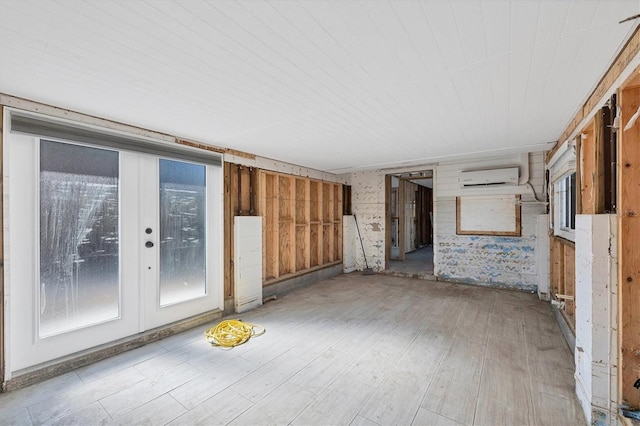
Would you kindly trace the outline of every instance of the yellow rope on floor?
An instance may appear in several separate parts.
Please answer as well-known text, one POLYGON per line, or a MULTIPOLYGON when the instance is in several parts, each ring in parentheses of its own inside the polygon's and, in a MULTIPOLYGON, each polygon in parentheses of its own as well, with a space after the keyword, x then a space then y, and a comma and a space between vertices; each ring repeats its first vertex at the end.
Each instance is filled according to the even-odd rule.
POLYGON ((266 332, 265 328, 261 326, 255 325, 239 320, 224 320, 217 325, 209 329, 204 333, 207 341, 213 346, 217 346, 225 348, 232 348, 244 343, 254 336, 260 336, 266 332), (256 333, 255 328, 261 329, 262 330, 256 333))

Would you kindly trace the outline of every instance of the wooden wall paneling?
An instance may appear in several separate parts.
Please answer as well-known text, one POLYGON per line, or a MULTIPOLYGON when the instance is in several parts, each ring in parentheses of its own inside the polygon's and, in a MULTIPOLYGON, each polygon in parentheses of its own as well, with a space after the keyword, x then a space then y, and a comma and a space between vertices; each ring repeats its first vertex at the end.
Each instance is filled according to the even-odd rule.
POLYGON ((618 133, 618 226, 618 280, 619 350, 619 363, 620 397, 632 408, 640 409, 640 390, 633 387, 636 380, 640 380, 640 182, 640 120, 629 129, 624 131, 630 119, 640 108, 640 86, 626 88, 621 93, 619 99, 621 110, 621 129, 618 133))
POLYGON ((296 225, 295 230, 295 243, 294 247, 295 261, 295 267, 294 272, 296 272, 307 269, 306 262, 307 257, 308 259, 309 244, 308 242, 306 225, 296 225))
POLYGON ((296 224, 307 225, 308 209, 307 184, 308 180, 297 178, 295 181, 295 212, 296 224))
POLYGON ((273 283, 324 265, 339 262, 342 258, 342 184, 323 182, 303 177, 288 175, 272 172, 260 171, 259 190, 260 197, 259 212, 263 217, 263 260, 264 278, 263 285, 269 285, 273 283))
POLYGON ((334 184, 334 222, 333 230, 334 238, 333 236, 334 250, 334 261, 342 260, 343 243, 342 236, 342 225, 343 217, 342 213, 343 209, 343 185, 339 184, 334 184))
POLYGON ((237 215, 243 216, 244 215, 250 215, 254 214, 251 212, 253 204, 252 198, 253 168, 239 165, 237 171, 238 177, 237 181, 238 187, 238 202, 237 215))
POLYGON ((321 258, 322 254, 320 250, 321 246, 321 229, 322 225, 317 223, 311 223, 310 226, 310 246, 309 250, 310 254, 310 267, 320 266, 321 262, 321 258))
POLYGON ((582 196, 583 188, 582 183, 583 179, 582 175, 583 171, 582 160, 582 136, 578 135, 576 138, 576 189, 576 214, 582 214, 583 210, 582 203, 582 196))
POLYGON ((322 262, 322 256, 321 247, 322 243, 321 238, 322 238, 321 227, 322 227, 320 215, 321 203, 321 192, 320 183, 316 181, 311 181, 309 194, 310 200, 309 204, 310 208, 310 267, 319 266, 322 262))
POLYGON ((277 177, 278 181, 279 228, 279 239, 278 243, 279 253, 278 276, 293 273, 295 269, 295 227, 294 218, 295 184, 293 178, 280 175, 277 177))
POLYGON ((323 236, 323 248, 322 246, 323 254, 323 263, 328 263, 333 261, 332 253, 333 251, 333 243, 332 245, 333 237, 333 225, 323 224, 322 228, 323 236))
POLYGON ((265 207, 263 217, 263 222, 264 236, 263 241, 264 247, 263 260, 265 273, 262 277, 266 280, 274 278, 278 278, 279 253, 278 246, 279 234, 279 205, 277 197, 277 176, 269 173, 264 173, 265 183, 265 188, 264 192, 265 200, 265 207))
POLYGON ((295 272, 309 268, 309 247, 308 216, 309 205, 307 196, 308 190, 308 180, 304 179, 296 179, 295 204, 295 215, 296 219, 295 228, 296 235, 295 254, 295 272))
POLYGON ((312 247, 311 236, 311 211, 312 207, 311 198, 311 180, 307 179, 305 181, 305 216, 306 242, 307 248, 305 254, 305 266, 307 269, 312 267, 311 258, 311 251, 312 247))
POLYGON ((318 264, 321 265, 325 263, 326 259, 324 249, 324 230, 323 226, 324 216, 323 217, 324 210, 324 195, 323 186, 322 182, 318 182, 317 198, 318 200, 317 204, 318 206, 318 242, 317 240, 318 248, 318 264))
POLYGON ((224 186, 223 209, 224 222, 223 225, 224 240, 225 242, 223 250, 224 274, 224 289, 225 299, 233 299, 234 293, 233 247, 233 206, 231 201, 232 171, 232 164, 228 163, 224 163, 224 186))
MULTIPOLYGON (((566 296, 575 297, 575 248, 564 244, 564 293, 566 296)), ((575 311, 575 302, 571 299, 566 299, 565 312, 571 316, 572 325, 575 325, 575 319, 574 315, 575 311)))
POLYGON ((581 161, 576 161, 576 165, 580 163, 581 180, 580 184, 581 202, 581 208, 582 214, 595 214, 596 208, 595 184, 596 174, 596 156, 594 130, 596 124, 592 121, 582 132, 580 147, 581 161))
POLYGON ((555 300, 565 301, 565 307, 562 311, 564 317, 571 329, 575 329, 575 249, 573 243, 564 239, 552 236, 550 247, 551 281, 551 291, 555 300))
POLYGON ((323 247, 323 263, 328 263, 334 261, 333 231, 333 196, 332 183, 322 183, 323 191, 323 247))
POLYGON ((605 129, 603 110, 599 110, 594 117, 594 148, 595 152, 593 176, 594 183, 593 181, 594 202, 595 214, 600 214, 604 213, 604 151, 605 147, 604 132, 608 129, 605 129))
POLYGON ((552 289, 554 295, 559 294, 564 294, 564 246, 559 238, 552 237, 551 252, 551 267, 552 289))

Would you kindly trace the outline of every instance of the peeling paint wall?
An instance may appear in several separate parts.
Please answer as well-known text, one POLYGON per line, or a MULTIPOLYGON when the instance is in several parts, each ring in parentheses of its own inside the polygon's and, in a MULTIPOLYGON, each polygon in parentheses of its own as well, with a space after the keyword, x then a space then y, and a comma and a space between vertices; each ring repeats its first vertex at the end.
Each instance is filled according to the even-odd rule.
MULTIPOLYGON (((537 216, 546 212, 545 204, 536 203, 530 188, 526 185, 476 190, 462 190, 467 195, 489 194, 521 194, 522 202, 522 237, 472 236, 456 235, 456 195, 460 195, 458 176, 460 170, 517 165, 521 166, 522 156, 506 156, 469 162, 451 163, 437 166, 429 164, 417 169, 434 169, 434 259, 435 275, 441 279, 498 287, 535 291, 538 283, 537 227, 536 222, 537 216)), ((352 185, 352 202, 353 212, 357 218, 369 266, 379 271, 385 268, 385 174, 392 172, 383 170, 374 170, 353 173, 340 177, 352 185)), ((528 176, 539 197, 543 198, 544 174, 543 152, 528 155, 529 170, 521 170, 521 176, 528 176)), ((350 248, 345 241, 344 254, 345 260, 350 249, 358 271, 366 267, 357 238, 350 248)), ((392 170, 395 174, 401 170, 392 170)))
POLYGON ((576 393, 590 424, 607 425, 617 425, 617 366, 618 362, 617 339, 617 215, 576 215, 576 340, 575 361, 576 393))
MULTIPOLYGON (((352 209, 357 220, 369 267, 378 271, 384 269, 385 265, 385 174, 380 171, 353 172, 348 178, 352 187, 352 209)), ((350 249, 355 260, 355 266, 357 270, 363 270, 366 266, 359 240, 356 239, 350 249)), ((343 256, 347 256, 347 248, 345 243, 343 256)))
MULTIPOLYGON (((529 291, 536 291, 538 282, 538 268, 536 216, 545 213, 545 204, 533 203, 535 200, 529 187, 524 185, 493 188, 461 189, 457 181, 459 171, 495 167, 513 164, 514 158, 494 159, 437 166, 436 175, 434 207, 435 213, 434 258, 434 271, 436 276, 441 279, 464 282, 495 287, 510 288, 529 291), (521 209, 521 237, 456 235, 456 196, 477 195, 520 194, 523 202, 521 209)), ((541 198, 544 183, 543 158, 542 153, 529 154, 529 169, 530 181, 541 198)))

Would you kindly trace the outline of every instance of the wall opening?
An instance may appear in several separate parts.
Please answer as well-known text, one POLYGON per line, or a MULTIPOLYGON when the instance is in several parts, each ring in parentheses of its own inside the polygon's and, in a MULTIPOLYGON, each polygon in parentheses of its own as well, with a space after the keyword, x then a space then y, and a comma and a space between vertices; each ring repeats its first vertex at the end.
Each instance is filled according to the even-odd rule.
POLYGON ((386 240, 386 270, 405 274, 433 276, 433 171, 429 170, 390 174, 386 176, 387 183, 385 192, 387 232, 386 240))

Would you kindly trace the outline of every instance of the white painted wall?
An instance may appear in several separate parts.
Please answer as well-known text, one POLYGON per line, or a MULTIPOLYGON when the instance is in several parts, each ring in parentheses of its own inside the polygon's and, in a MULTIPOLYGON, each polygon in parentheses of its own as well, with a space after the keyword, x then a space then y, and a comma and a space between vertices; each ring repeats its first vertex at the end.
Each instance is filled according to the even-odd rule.
POLYGON ((576 392, 589 424, 608 425, 615 425, 617 416, 617 260, 617 215, 576 215, 576 264, 576 290, 575 294, 576 316, 576 339, 575 362, 576 392))
MULTIPOLYGON (((544 174, 543 152, 528 155, 528 171, 521 163, 523 156, 512 156, 474 161, 424 166, 417 169, 434 169, 434 253, 435 275, 441 278, 478 284, 535 291, 538 285, 537 228, 536 216, 545 213, 545 204, 535 203, 531 189, 525 185, 509 187, 474 189, 460 189, 457 179, 460 170, 518 165, 522 166, 521 175, 528 176, 539 197, 543 198, 544 174), (456 221, 455 196, 461 194, 522 194, 522 237, 504 237, 456 236, 456 221)), ((384 270, 385 240, 385 173, 399 173, 403 170, 374 170, 351 173, 342 177, 352 185, 352 201, 353 211, 357 216, 369 265, 376 270, 384 270)), ((359 244, 349 247, 345 242, 344 255, 347 259, 349 249, 355 259, 356 270, 365 268, 364 259, 359 244)))
POLYGON ((536 216, 537 243, 536 250, 537 254, 538 280, 538 296, 540 300, 550 301, 550 248, 549 225, 549 215, 547 214, 536 216))
MULTIPOLYGON (((459 188, 458 177, 460 171, 516 165, 521 159, 516 156, 506 157, 437 166, 434 196, 435 224, 434 243, 435 275, 440 278, 477 284, 531 291, 536 291, 538 284, 537 235, 536 216, 545 213, 545 204, 536 203, 531 189, 525 185, 484 188, 459 188), (456 196, 473 195, 501 195, 503 194, 520 194, 522 202, 521 217, 522 237, 456 235, 456 196)), ((529 154, 529 180, 537 192, 539 200, 543 197, 544 177, 543 152, 529 154)), ((522 165, 521 176, 527 172, 522 165)))
POLYGON ((234 257, 235 309, 238 314, 263 305, 263 293, 262 281, 263 277, 262 260, 262 216, 234 216, 234 257))
POLYGON ((343 273, 349 273, 356 270, 356 251, 353 247, 359 247, 359 242, 357 232, 353 215, 344 215, 342 223, 343 223, 343 273))
MULTIPOLYGON (((350 174, 349 179, 352 189, 352 209, 357 218, 359 227, 361 233, 369 267, 377 271, 384 269, 385 264, 385 174, 381 171, 363 171, 350 174)), ((355 259, 356 269, 362 271, 365 267, 365 261, 358 241, 357 245, 352 246, 351 250, 355 259)), ((347 247, 345 249, 345 257, 347 247)))

